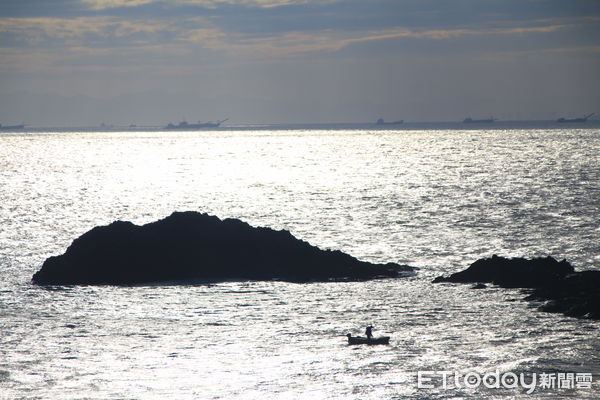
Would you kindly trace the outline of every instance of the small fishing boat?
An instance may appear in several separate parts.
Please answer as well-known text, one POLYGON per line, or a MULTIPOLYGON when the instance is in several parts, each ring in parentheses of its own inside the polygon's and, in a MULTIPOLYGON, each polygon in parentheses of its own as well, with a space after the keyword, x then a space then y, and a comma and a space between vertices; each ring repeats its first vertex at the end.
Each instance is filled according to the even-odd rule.
POLYGON ((468 117, 463 120, 463 123, 491 123, 495 121, 497 120, 491 116, 489 119, 473 119, 470 117, 468 117))
POLYGON ((22 124, 16 125, 4 126, 0 124, 0 129, 3 130, 11 130, 24 129, 25 125, 23 122, 22 124))
POLYGON ((163 129, 174 130, 193 130, 197 129, 218 128, 223 123, 229 119, 225 119, 220 121, 212 122, 200 122, 191 124, 185 121, 183 121, 176 125, 170 123, 163 129))
POLYGON ((391 122, 386 122, 384 119, 380 118, 376 121, 376 125, 396 125, 403 124, 404 122, 404 120, 399 120, 391 122))
POLYGON ((562 118, 562 117, 557 120, 558 123, 580 123, 587 122, 588 119, 596 113, 592 113, 580 118, 562 118))
POLYGON ((349 332, 347 335, 349 345, 356 345, 365 344, 370 345, 385 344, 389 344, 390 336, 385 336, 374 338, 369 338, 358 336, 353 337, 349 332))

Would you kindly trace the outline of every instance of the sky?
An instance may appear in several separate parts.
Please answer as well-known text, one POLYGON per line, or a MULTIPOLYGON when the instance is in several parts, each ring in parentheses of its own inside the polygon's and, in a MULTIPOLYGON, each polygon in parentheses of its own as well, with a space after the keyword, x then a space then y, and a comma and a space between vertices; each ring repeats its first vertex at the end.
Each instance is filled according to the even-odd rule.
POLYGON ((191 122, 229 118, 231 124, 369 122, 377 119, 415 121, 459 121, 466 117, 483 118, 493 116, 502 120, 535 120, 579 116, 600 110, 600 0, 144 0, 0 0, 0 123, 46 126, 114 125, 160 125, 185 119, 191 122))

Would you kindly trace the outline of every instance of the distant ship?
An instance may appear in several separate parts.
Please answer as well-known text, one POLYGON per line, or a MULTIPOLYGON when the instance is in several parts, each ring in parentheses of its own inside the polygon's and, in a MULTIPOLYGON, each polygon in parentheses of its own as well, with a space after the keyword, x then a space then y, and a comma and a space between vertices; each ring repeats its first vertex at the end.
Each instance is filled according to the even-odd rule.
POLYGON ((377 126, 378 125, 393 125, 400 124, 404 123, 404 120, 400 120, 391 122, 385 122, 384 119, 380 118, 376 121, 377 126))
POLYGON ((18 125, 4 126, 0 124, 0 129, 5 130, 22 129, 25 127, 25 124, 23 123, 18 125))
POLYGON ((491 123, 497 120, 492 117, 488 118, 490 119, 485 119, 475 120, 470 117, 468 117, 463 120, 463 123, 491 123))
POLYGON ((220 126, 224 122, 229 119, 225 119, 220 121, 214 122, 200 122, 191 124, 185 121, 183 121, 176 125, 170 123, 164 128, 171 130, 190 130, 199 129, 216 128, 220 126))
POLYGON ((568 119, 564 118, 560 118, 556 121, 559 123, 581 123, 586 122, 589 118, 595 114, 596 113, 592 113, 580 118, 568 119))

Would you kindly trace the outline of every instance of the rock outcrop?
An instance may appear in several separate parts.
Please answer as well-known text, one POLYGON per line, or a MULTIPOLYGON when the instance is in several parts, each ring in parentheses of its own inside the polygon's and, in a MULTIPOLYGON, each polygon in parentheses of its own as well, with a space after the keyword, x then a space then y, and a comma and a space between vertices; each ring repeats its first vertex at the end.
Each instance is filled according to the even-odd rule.
POLYGON ((217 217, 195 212, 176 212, 167 218, 141 226, 128 222, 116 221, 107 226, 96 227, 74 240, 63 255, 48 258, 32 279, 34 283, 46 285, 101 284, 124 285, 158 282, 186 282, 240 280, 280 280, 296 282, 339 280, 364 280, 386 277, 396 277, 401 272, 410 272, 413 268, 392 263, 384 264, 373 264, 361 261, 340 251, 322 250, 296 238, 285 230, 277 231, 269 228, 253 227, 237 219, 221 220, 217 217))
POLYGON ((495 255, 491 258, 478 260, 466 269, 446 277, 441 276, 434 279, 434 283, 444 282, 475 283, 483 282, 496 284, 500 287, 534 289, 528 291, 529 295, 525 299, 531 301, 542 301, 546 303, 538 308, 542 311, 563 313, 565 315, 579 318, 600 319, 600 271, 589 271, 575 272, 573 266, 565 260, 559 262, 552 257, 528 259, 520 258, 509 259, 495 255))
POLYGON ((465 270, 452 274, 448 277, 437 277, 433 282, 488 283, 492 283, 502 287, 511 288, 534 288, 563 277, 574 272, 573 266, 565 260, 559 262, 555 259, 551 257, 530 259, 520 258, 506 258, 495 255, 490 258, 477 260, 465 270))
POLYGON ((583 271, 571 274, 562 279, 556 280, 533 290, 526 300, 548 301, 540 307, 541 311, 560 313, 572 317, 600 320, 600 271, 583 271))

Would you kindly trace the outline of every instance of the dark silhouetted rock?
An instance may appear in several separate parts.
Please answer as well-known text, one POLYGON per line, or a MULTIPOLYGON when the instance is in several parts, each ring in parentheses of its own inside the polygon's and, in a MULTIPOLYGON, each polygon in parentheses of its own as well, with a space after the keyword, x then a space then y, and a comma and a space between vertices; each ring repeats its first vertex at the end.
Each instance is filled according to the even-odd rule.
POLYGON ((531 288, 541 286, 549 282, 563 277, 570 273, 574 272, 574 267, 565 260, 559 262, 552 257, 528 259, 522 258, 506 258, 495 255, 490 258, 478 260, 472 264, 465 270, 452 274, 448 277, 436 277, 433 283, 444 282, 477 283, 481 282, 490 283, 509 288, 531 288))
POLYGON ((470 288, 473 289, 486 289, 488 286, 486 284, 482 283, 478 283, 474 285, 470 288))
POLYGON ((575 272, 573 266, 565 260, 559 262, 551 257, 530 259, 518 258, 509 259, 495 255, 491 258, 478 260, 465 270, 452 274, 448 277, 436 277, 433 282, 454 282, 463 283, 486 282, 509 288, 528 288, 533 289, 525 299, 532 301, 547 301, 538 309, 542 311, 561 313, 568 316, 580 318, 600 319, 600 271, 591 271, 575 272))
POLYGON ((554 281, 533 290, 526 300, 534 300, 549 301, 540 307, 541 311, 562 313, 567 316, 600 320, 600 271, 583 271, 571 274, 563 279, 554 281))
POLYGON ((365 280, 384 277, 396 277, 402 271, 413 271, 411 267, 390 263, 384 265, 364 262, 340 251, 322 250, 294 237, 287 231, 251 226, 237 219, 221 220, 217 217, 195 212, 176 212, 167 218, 141 226, 128 222, 117 221, 107 226, 96 227, 75 240, 63 255, 48 258, 33 278, 33 283, 53 285, 92 284, 133 284, 172 281, 276 280, 299 282, 336 280, 365 280))

